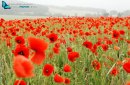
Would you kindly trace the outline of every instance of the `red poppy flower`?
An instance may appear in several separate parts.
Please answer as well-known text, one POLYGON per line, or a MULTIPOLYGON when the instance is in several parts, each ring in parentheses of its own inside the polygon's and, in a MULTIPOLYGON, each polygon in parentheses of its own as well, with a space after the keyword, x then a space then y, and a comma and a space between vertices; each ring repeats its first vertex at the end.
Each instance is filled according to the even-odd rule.
POLYGON ((17 45, 14 51, 13 52, 15 56, 20 55, 25 56, 27 59, 29 56, 29 50, 26 46, 25 48, 25 45, 17 45))
POLYGON ((14 36, 16 36, 16 34, 17 36, 16 31, 11 31, 11 35, 14 36))
POLYGON ((128 49, 128 53, 127 51, 128 56, 130 56, 130 49, 128 49))
POLYGON ((116 39, 118 39, 120 36, 120 32, 116 30, 113 30, 113 32, 112 37, 116 39))
POLYGON ((15 57, 14 56, 13 67, 14 71, 17 77, 23 78, 32 77, 34 76, 33 71, 34 68, 31 62, 26 58, 23 56, 19 55, 15 57))
POLYGON ((48 76, 50 76, 54 70, 54 67, 50 64, 46 64, 43 69, 43 75, 48 76))
POLYGON ((93 60, 92 63, 93 68, 98 71, 99 69, 100 71, 101 66, 100 62, 96 61, 98 60, 93 60))
POLYGON ((2 18, 0 20, 0 26, 2 26, 2 25, 5 20, 2 18))
POLYGON ((106 56, 106 58, 113 62, 114 62, 114 58, 110 56, 106 56))
POLYGON ((119 31, 121 35, 124 35, 125 33, 125 31, 123 30, 121 30, 119 31))
POLYGON ((111 75, 116 76, 119 72, 117 68, 113 68, 110 73, 111 75))
POLYGON ((103 51, 107 51, 108 50, 108 46, 109 45, 105 44, 100 45, 102 46, 103 51))
POLYGON ((128 73, 130 73, 130 60, 126 60, 128 61, 124 62, 123 67, 124 70, 128 73))
POLYGON ((68 55, 68 59, 72 62, 77 61, 75 60, 79 57, 79 53, 77 52, 70 52, 68 55))
POLYGON ((25 42, 24 37, 22 36, 19 36, 15 37, 15 42, 18 44, 24 44, 25 42))
POLYGON ((58 83, 63 83, 64 82, 64 78, 58 74, 55 74, 54 79, 55 82, 58 83))
POLYGON ((47 55, 51 58, 53 58, 54 54, 55 53, 51 52, 47 55))
POLYGON ((65 72, 71 72, 71 66, 67 64, 66 64, 63 69, 64 69, 65 72))
POLYGON ((86 32, 85 34, 86 36, 90 36, 92 34, 90 32, 86 32))
POLYGON ((56 41, 57 41, 58 37, 57 34, 53 33, 52 33, 47 36, 49 39, 51 43, 52 41, 52 43, 56 41))
POLYGON ((92 42, 88 41, 85 41, 83 44, 83 46, 87 47, 85 48, 91 49, 93 45, 92 42))
POLYGON ((114 50, 119 51, 120 49, 120 47, 118 46, 114 46, 114 50))
POLYGON ((67 52, 72 52, 72 48, 71 47, 67 47, 67 52))
POLYGON ((58 49, 60 48, 54 47, 53 50, 54 53, 58 54, 60 50, 58 49))
POLYGON ((69 78, 65 78, 65 82, 63 83, 67 84, 71 84, 69 83, 71 82, 69 78))
POLYGON ((110 40, 106 40, 106 44, 111 45, 113 42, 110 40))
POLYGON ((59 48, 60 47, 60 43, 56 43, 55 46, 55 47, 59 48))
POLYGON ((92 52, 96 55, 97 55, 97 51, 98 45, 96 44, 95 43, 91 49, 92 52))
POLYGON ((10 39, 6 39, 6 46, 11 47, 12 45, 10 41, 10 39))
POLYGON ((68 39, 72 42, 75 41, 75 38, 70 38, 68 39))
POLYGON ((124 84, 126 85, 130 85, 130 81, 128 81, 124 84))
POLYGON ((16 80, 14 83, 14 85, 27 85, 25 81, 23 80, 16 80))
POLYGON ((30 47, 32 48, 30 49, 40 52, 44 52, 47 48, 48 47, 48 43, 47 43, 43 40, 37 38, 29 37, 28 39, 30 47))
POLYGON ((32 62, 38 65, 42 64, 43 60, 44 62, 45 57, 45 53, 43 52, 37 52, 39 51, 35 52, 33 57, 31 59, 32 62))
POLYGON ((130 44, 130 40, 125 39, 127 40, 125 41, 129 44, 130 44))

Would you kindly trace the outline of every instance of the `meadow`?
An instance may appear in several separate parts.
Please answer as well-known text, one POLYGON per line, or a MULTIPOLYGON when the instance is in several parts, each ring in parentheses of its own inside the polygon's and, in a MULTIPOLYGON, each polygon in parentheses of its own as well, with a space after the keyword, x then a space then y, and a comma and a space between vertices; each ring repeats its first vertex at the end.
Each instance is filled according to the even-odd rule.
POLYGON ((26 19, 18 19, 6 20, 3 18, 0 19, 0 85, 130 85, 130 53, 130 17, 89 17, 64 17, 60 18, 56 17, 47 17, 49 18, 26 19))

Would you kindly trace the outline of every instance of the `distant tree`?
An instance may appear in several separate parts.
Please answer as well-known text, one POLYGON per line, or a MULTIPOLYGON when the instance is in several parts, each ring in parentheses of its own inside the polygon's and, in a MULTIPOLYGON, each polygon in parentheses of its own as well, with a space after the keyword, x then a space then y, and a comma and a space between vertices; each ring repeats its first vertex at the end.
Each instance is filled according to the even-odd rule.
POLYGON ((120 17, 122 16, 122 13, 119 12, 117 16, 120 17))
POLYGON ((75 13, 75 16, 77 16, 77 13, 75 13))
POLYGON ((104 12, 106 13, 102 13, 104 14, 102 15, 106 17, 110 15, 109 14, 108 12, 104 12))
POLYGON ((117 16, 118 14, 119 13, 115 10, 111 10, 113 11, 110 11, 110 14, 109 12, 110 16, 117 16))
POLYGON ((61 13, 57 13, 52 16, 61 17, 63 16, 61 13))

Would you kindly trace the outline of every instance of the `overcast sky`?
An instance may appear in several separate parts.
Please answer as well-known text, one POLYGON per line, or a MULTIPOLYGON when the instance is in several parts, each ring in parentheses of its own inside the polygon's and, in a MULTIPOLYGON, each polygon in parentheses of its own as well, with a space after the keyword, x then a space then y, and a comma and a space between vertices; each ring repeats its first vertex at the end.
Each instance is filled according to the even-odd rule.
POLYGON ((63 6, 68 6, 69 5, 70 6, 74 6, 87 7, 102 8, 109 10, 116 10, 121 11, 130 9, 130 0, 22 0, 22 1, 35 3, 47 5, 63 6))
MULTIPOLYGON (((39 4, 47 5, 62 6, 73 6, 86 7, 101 8, 109 10, 116 10, 121 11, 126 10, 130 10, 130 0, 21 0, 21 1, 34 3, 39 4)), ((8 0, 10 1, 16 1, 14 0, 8 0)), ((7 1, 7 0, 3 0, 6 1, 7 1)))

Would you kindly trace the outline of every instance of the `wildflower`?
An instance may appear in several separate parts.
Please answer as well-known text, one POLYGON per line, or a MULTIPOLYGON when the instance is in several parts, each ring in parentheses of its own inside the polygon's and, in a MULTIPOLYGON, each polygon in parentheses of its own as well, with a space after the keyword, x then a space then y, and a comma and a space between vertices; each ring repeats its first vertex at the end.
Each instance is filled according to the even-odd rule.
POLYGON ((60 48, 54 47, 53 50, 54 53, 58 54, 60 50, 58 49, 60 48))
POLYGON ((47 43, 43 40, 37 38, 29 37, 28 39, 30 47, 32 50, 40 52, 44 52, 47 48, 48 47, 48 43, 47 43))
POLYGON ((44 52, 35 52, 32 58, 31 59, 32 62, 38 65, 43 64, 41 63, 45 60, 45 56, 46 57, 44 52))
POLYGON ((130 81, 128 81, 124 84, 126 85, 130 85, 130 81))
POLYGON ((121 36, 120 35, 119 31, 115 30, 113 30, 113 32, 112 37, 116 39, 117 39, 121 36))
POLYGON ((79 53, 77 52, 70 52, 68 55, 68 59, 72 62, 76 61, 77 58, 79 58, 79 53))
POLYGON ((108 49, 108 45, 106 44, 102 44, 101 46, 103 50, 103 51, 107 51, 108 49))
POLYGON ((49 39, 51 43, 52 41, 52 43, 56 41, 57 41, 58 37, 57 34, 53 33, 52 33, 47 36, 49 39))
POLYGON ((71 82, 69 78, 65 78, 64 84, 65 83, 66 84, 70 84, 70 82, 71 82))
POLYGON ((86 41, 83 43, 83 47, 84 46, 89 49, 91 49, 93 45, 90 41, 86 41))
POLYGON ((46 64, 43 69, 43 75, 48 76, 50 76, 54 70, 54 67, 50 64, 46 64))
POLYGON ((100 71, 101 66, 100 62, 96 61, 98 60, 93 60, 92 63, 93 68, 98 71, 99 69, 100 71))
POLYGON ((116 46, 114 46, 114 50, 118 50, 116 51, 120 50, 120 47, 116 46))
POLYGON ((130 48, 127 53, 128 55, 129 57, 130 55, 130 48))
POLYGON ((17 45, 14 51, 13 52, 15 56, 20 55, 25 56, 27 59, 29 56, 29 50, 26 46, 25 48, 25 45, 17 45))
POLYGON ((123 65, 123 69, 128 73, 130 73, 130 60, 126 60, 128 61, 125 61, 123 65))
POLYGON ((66 64, 63 69, 64 69, 64 72, 71 72, 71 66, 67 64, 66 64))
POLYGON ((45 50, 47 49, 48 45, 48 43, 47 43, 43 40, 37 38, 29 37, 28 41, 29 39, 29 42, 30 48, 35 51, 34 55, 31 60, 32 60, 32 62, 38 65, 39 65, 44 61, 45 57, 45 50))
POLYGON ((15 38, 15 42, 18 44, 24 44, 25 42, 24 37, 22 36, 18 36, 15 38))
POLYGON ((67 52, 72 52, 72 48, 71 47, 67 47, 67 52))
POLYGON ((25 81, 23 80, 16 80, 14 83, 14 85, 27 85, 25 81))
POLYGON ((111 70, 110 74, 114 76, 116 76, 119 72, 117 68, 115 67, 111 70))
POLYGON ((121 30, 119 31, 121 35, 124 35, 125 33, 125 31, 123 30, 121 30))
POLYGON ((59 48, 60 47, 60 43, 56 43, 55 46, 55 47, 59 48))
POLYGON ((15 57, 14 56, 13 67, 14 71, 17 77, 23 78, 32 77, 34 76, 33 71, 34 68, 31 62, 32 61, 30 61, 26 58, 23 56, 19 55, 15 57))
POLYGON ((55 74, 54 79, 55 82, 58 83, 63 83, 64 82, 64 78, 58 74, 55 74))

